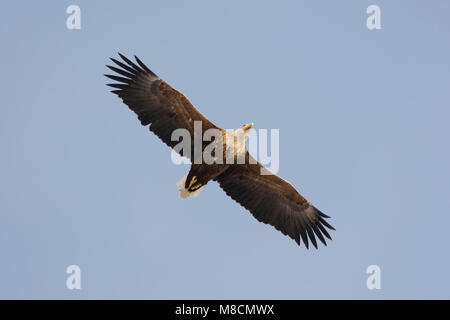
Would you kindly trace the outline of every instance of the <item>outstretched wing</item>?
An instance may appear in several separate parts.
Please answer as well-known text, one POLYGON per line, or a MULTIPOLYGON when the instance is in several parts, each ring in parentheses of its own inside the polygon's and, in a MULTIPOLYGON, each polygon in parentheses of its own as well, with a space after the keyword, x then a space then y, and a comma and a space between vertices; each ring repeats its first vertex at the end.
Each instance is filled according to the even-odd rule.
POLYGON ((211 128, 221 129, 212 123, 196 109, 188 99, 183 94, 172 87, 154 73, 135 56, 136 64, 121 54, 119 54, 124 63, 113 58, 110 59, 118 66, 106 66, 117 74, 105 76, 118 82, 107 85, 116 88, 112 92, 119 96, 128 107, 136 113, 142 125, 146 126, 150 124, 150 131, 154 132, 162 141, 172 148, 180 142, 178 141, 172 141, 171 137, 174 130, 182 128, 189 130, 192 145, 191 148, 191 154, 181 154, 192 160, 194 135, 194 121, 201 121, 202 133, 211 128))
POLYGON ((229 196, 251 212, 258 221, 272 225, 279 231, 295 240, 300 246, 300 238, 308 249, 308 238, 317 249, 317 242, 315 236, 317 236, 322 243, 326 245, 324 236, 331 240, 331 238, 325 227, 334 230, 334 228, 324 220, 329 217, 317 209, 307 200, 287 181, 274 174, 270 175, 261 175, 261 170, 269 172, 265 167, 254 159, 246 152, 246 164, 233 164, 223 173, 215 179, 226 193, 229 196))

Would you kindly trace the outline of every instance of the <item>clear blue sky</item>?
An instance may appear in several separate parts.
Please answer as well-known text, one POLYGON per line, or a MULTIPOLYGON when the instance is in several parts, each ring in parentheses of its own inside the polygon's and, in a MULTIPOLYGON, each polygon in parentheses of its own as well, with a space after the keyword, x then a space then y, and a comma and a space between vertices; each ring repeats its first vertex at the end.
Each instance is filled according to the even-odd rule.
POLYGON ((0 124, 0 298, 280 298, 293 299, 316 298, 450 298, 450 263, 448 230, 450 223, 450 82, 449 1, 206 1, 114 1, 4 1, 0 15, 2 47, 0 53, 2 98, 0 124), (307 251, 271 227, 257 222, 249 213, 225 195, 215 182, 208 185, 198 198, 184 201, 179 198, 175 182, 190 168, 170 163, 170 150, 138 123, 137 118, 105 87, 108 58, 119 52, 137 55, 165 80, 186 94, 207 117, 226 129, 254 121, 256 128, 280 128, 280 175, 290 180, 316 206, 332 217, 331 223, 338 229, 328 247, 307 251), (82 290, 65 289, 67 265, 78 264, 82 271, 82 290), (380 5, 382 30, 369 31, 366 26, 366 8, 371 4, 380 5), (71 3, 81 6, 81 30, 66 29, 66 9, 71 3), (366 289, 366 267, 373 264, 381 266, 381 290, 366 289))

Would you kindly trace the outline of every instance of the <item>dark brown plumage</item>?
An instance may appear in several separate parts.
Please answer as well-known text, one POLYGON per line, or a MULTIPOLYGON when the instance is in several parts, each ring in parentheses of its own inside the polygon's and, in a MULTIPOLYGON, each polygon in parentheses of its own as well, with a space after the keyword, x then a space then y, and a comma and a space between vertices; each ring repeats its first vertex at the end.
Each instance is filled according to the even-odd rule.
MULTIPOLYGON (((189 130, 192 136, 194 135, 193 120, 201 121, 202 125, 202 130, 205 131, 210 128, 219 128, 213 124, 197 110, 187 98, 183 94, 172 87, 156 75, 149 69, 135 56, 137 65, 124 56, 119 53, 120 57, 124 60, 124 63, 112 58, 110 59, 123 69, 108 65, 107 67, 120 75, 104 75, 107 77, 118 82, 107 85, 116 88, 112 92, 118 95, 129 108, 136 113, 142 125, 146 126, 150 123, 150 130, 156 134, 164 143, 173 148, 177 143, 177 141, 171 141, 171 135, 174 130, 180 128, 184 128, 189 130)), ((182 155, 192 159, 194 155, 182 155)), ((193 146, 191 150, 195 150, 193 146)))
MULTIPOLYGON (((257 220, 271 225, 284 234, 292 238, 300 245, 301 240, 308 249, 309 241, 317 248, 316 236, 326 246, 326 238, 331 239, 327 229, 335 230, 325 219, 329 217, 321 212, 312 205, 287 181, 274 174, 268 175, 262 175, 260 170, 266 170, 263 165, 256 161, 245 148, 245 164, 193 164, 183 183, 187 192, 193 192, 204 186, 209 180, 217 181, 226 194, 250 211, 257 220)), ((201 121, 203 132, 211 128, 219 129, 225 136, 225 131, 215 125, 202 115, 183 94, 173 88, 150 70, 136 57, 136 64, 119 53, 124 63, 115 59, 110 59, 119 67, 111 66, 106 66, 119 75, 105 75, 118 82, 107 85, 116 88, 112 92, 119 96, 128 107, 136 113, 143 126, 150 125, 150 129, 165 143, 172 148, 179 142, 171 140, 172 131, 181 128, 187 129, 192 137, 194 133, 194 121, 201 121)), ((195 158, 193 144, 191 154, 181 154, 191 159, 195 158)), ((211 142, 203 142, 202 151, 206 146, 211 142)))

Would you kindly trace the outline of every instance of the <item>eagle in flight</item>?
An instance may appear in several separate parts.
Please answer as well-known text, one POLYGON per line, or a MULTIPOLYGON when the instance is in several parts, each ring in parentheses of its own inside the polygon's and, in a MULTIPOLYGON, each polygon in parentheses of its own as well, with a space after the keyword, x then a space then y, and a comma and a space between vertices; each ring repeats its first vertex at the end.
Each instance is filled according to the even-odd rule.
MULTIPOLYGON (((325 219, 329 217, 317 209, 294 188, 289 182, 274 174, 268 174, 268 170, 250 155, 245 145, 253 123, 244 125, 232 132, 219 128, 198 111, 190 101, 180 92, 176 90, 154 73, 135 56, 136 63, 119 53, 122 61, 110 58, 117 66, 106 66, 117 74, 105 76, 117 82, 107 85, 115 89, 111 91, 122 99, 129 108, 136 113, 142 125, 146 126, 166 144, 181 155, 190 159, 192 164, 190 170, 177 184, 182 198, 195 197, 209 181, 216 181, 225 193, 249 211, 259 221, 271 225, 284 234, 295 240, 298 245, 302 242, 309 249, 309 241, 317 248, 316 237, 326 246, 325 237, 331 240, 327 229, 335 230, 325 219), (195 135, 195 123, 199 123, 203 132, 209 129, 218 130, 222 135, 221 139, 211 139, 211 141, 202 141, 200 145, 200 154, 195 152, 194 141, 190 151, 181 152, 174 147, 179 143, 172 138, 172 133, 178 129, 187 130, 191 137, 195 135), (234 163, 214 161, 207 163, 203 161, 194 161, 213 144, 225 155, 231 151, 234 158, 241 157, 246 161, 234 163)), ((216 153, 214 159, 220 158, 216 153)))

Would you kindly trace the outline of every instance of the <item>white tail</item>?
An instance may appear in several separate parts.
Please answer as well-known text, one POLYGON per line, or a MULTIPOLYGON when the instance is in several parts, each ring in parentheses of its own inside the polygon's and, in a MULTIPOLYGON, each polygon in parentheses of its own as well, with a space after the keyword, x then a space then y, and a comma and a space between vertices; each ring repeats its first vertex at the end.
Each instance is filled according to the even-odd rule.
POLYGON ((187 173, 178 181, 177 181, 176 185, 178 186, 181 198, 184 199, 191 197, 194 198, 198 196, 201 191, 205 186, 203 186, 196 190, 192 192, 188 191, 185 187, 186 180, 188 175, 188 173, 187 173))

